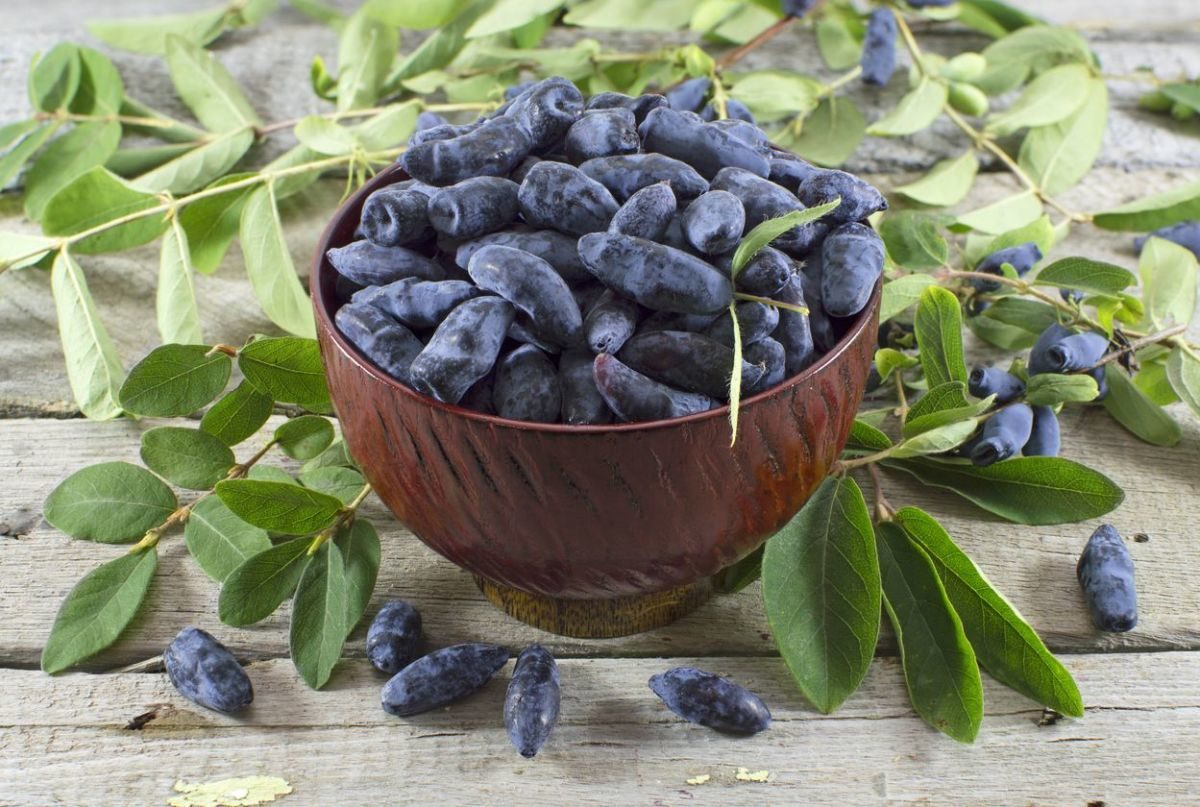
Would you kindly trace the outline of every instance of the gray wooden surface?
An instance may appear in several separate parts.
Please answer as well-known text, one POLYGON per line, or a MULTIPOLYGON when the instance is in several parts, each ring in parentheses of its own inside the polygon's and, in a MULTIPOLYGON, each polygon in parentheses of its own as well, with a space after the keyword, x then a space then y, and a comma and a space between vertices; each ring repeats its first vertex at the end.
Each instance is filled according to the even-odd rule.
MULTIPOLYGON (((60 599, 83 573, 123 550, 68 540, 40 519, 41 501, 60 479, 84 465, 107 459, 136 459, 140 431, 162 422, 89 423, 72 417, 46 275, 11 271, 0 278, 0 550, 0 804, 165 804, 175 780, 206 781, 249 775, 283 776, 296 789, 281 804, 486 803, 672 804, 1177 804, 1193 802, 1200 787, 1200 557, 1195 530, 1200 482, 1200 422, 1179 410, 1185 437, 1169 451, 1136 442, 1099 411, 1075 408, 1064 421, 1065 455, 1107 471, 1128 492, 1125 504, 1110 518, 1126 536, 1143 532, 1150 540, 1130 544, 1138 567, 1142 622, 1130 635, 1102 635, 1090 629, 1072 570, 1092 524, 1029 528, 1009 525, 898 475, 885 475, 889 498, 933 511, 1078 676, 1088 716, 1040 726, 1041 708, 988 680, 986 721, 976 746, 962 747, 927 728, 910 711, 889 636, 863 688, 835 716, 818 716, 796 693, 768 635, 757 586, 714 601, 672 626, 628 639, 589 642, 550 636, 503 617, 481 598, 468 576, 431 553, 371 499, 365 511, 381 527, 384 561, 374 602, 403 596, 420 606, 433 645, 482 639, 517 646, 540 640, 563 659, 564 719, 547 750, 526 762, 509 750, 500 725, 503 682, 448 710, 404 722, 382 713, 376 700, 381 682, 362 658, 360 627, 326 692, 308 691, 287 662, 286 619, 280 615, 244 631, 218 625, 215 615, 217 588, 189 560, 178 536, 163 541, 160 571, 144 613, 119 643, 92 661, 88 671, 49 679, 35 666, 60 599), (199 710, 177 696, 160 672, 96 675, 153 657, 187 623, 211 628, 248 662, 258 695, 251 713, 236 721, 199 710), (771 732, 735 741, 677 721, 644 688, 649 674, 686 662, 728 674, 762 693, 777 717, 771 732), (738 769, 770 772, 762 783, 737 779, 738 769), (125 729, 130 718, 156 712, 141 731, 125 729)), ((1112 119, 1097 170, 1062 200, 1079 210, 1101 209, 1198 176, 1197 124, 1178 124, 1136 109, 1137 86, 1114 80, 1112 119)), ((1149 64, 1166 76, 1200 74, 1200 10, 1192 0, 1068 0, 1026 7, 1084 28, 1110 74, 1149 64)), ((267 121, 321 110, 307 86, 311 54, 336 52, 333 34, 286 10, 255 31, 237 32, 215 47, 267 121)), ((154 345, 152 315, 157 251, 147 249, 83 260, 90 284, 126 363, 154 345)), ((82 11, 79 2, 43 0, 15 15, 4 2, 0 76, 22 77, 30 55, 64 38, 89 42, 80 18, 204 8, 198 0, 113 0, 82 11)), ((235 249, 216 276, 197 279, 207 336, 231 342, 271 329, 251 301, 235 249)), ((954 131, 939 128, 908 140, 866 142, 850 164, 887 187, 967 146, 954 131)), ((332 182, 288 211, 289 245, 302 267, 341 188, 332 182)), ((154 105, 184 115, 156 59, 113 53, 133 93, 154 105)), ((746 61, 748 67, 784 66, 823 74, 807 32, 784 36, 746 61)), ((1079 227, 1057 251, 1134 265, 1128 238, 1079 227)), ((1013 190, 1010 177, 989 172, 962 207, 967 210, 1013 190)), ((0 83, 0 123, 27 113, 22 80, 0 83)), ((12 196, 0 198, 0 229, 29 228, 12 196)), ((881 92, 855 91, 868 111, 893 102, 900 86, 881 92)), ((959 49, 970 34, 927 34, 933 49, 959 49)), ((619 47, 641 49, 661 38, 631 35, 619 47)), ((261 158, 289 143, 284 136, 257 149, 261 158)))

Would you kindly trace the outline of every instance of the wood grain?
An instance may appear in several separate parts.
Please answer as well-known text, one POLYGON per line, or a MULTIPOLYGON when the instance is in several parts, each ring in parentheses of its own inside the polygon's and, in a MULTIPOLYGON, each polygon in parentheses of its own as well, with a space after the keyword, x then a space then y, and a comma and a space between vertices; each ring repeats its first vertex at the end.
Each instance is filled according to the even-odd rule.
POLYGON ((896 660, 878 660, 859 691, 834 716, 819 715, 802 703, 779 659, 568 660, 560 662, 564 697, 561 722, 544 751, 532 761, 523 760, 507 745, 500 716, 508 667, 481 692, 447 709, 405 720, 388 717, 377 704, 383 678, 361 661, 342 662, 327 692, 309 691, 285 660, 261 662, 247 668, 256 688, 255 705, 238 720, 204 711, 178 697, 162 674, 70 675, 52 679, 32 671, 0 671, 0 802, 13 805, 162 803, 175 780, 208 781, 247 775, 281 776, 296 790, 283 804, 469 803, 626 804, 957 804, 990 805, 1178 804, 1192 802, 1200 783, 1200 653, 1069 656, 1063 659, 1082 687, 1087 716, 1040 726, 1042 708, 989 680, 985 682, 986 716, 977 744, 967 748, 933 731, 911 713, 896 660), (671 665, 692 663, 726 675, 756 691, 773 708, 772 728, 752 738, 731 738, 682 721, 667 711, 646 688, 647 677, 671 665), (763 784, 736 780, 737 769, 769 772, 763 784), (141 730, 126 730, 130 719, 156 711, 141 730), (703 785, 689 785, 687 779, 710 776, 703 785))

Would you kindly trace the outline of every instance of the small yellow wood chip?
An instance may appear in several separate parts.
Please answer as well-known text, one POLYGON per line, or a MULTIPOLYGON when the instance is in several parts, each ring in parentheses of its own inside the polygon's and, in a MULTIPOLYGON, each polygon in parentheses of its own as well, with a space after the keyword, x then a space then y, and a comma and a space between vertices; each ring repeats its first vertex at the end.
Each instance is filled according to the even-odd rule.
POLYGON ((701 785, 705 784, 711 780, 711 775, 707 774, 703 774, 687 779, 686 783, 690 785, 701 785))
POLYGON ((739 767, 735 775, 736 781, 761 783, 769 781, 770 771, 764 770, 751 772, 748 768, 743 767, 739 767))
POLYGON ((276 801, 277 797, 294 792, 288 782, 282 778, 256 776, 227 779, 206 783, 176 781, 174 790, 185 795, 169 798, 169 807, 250 807, 276 801))

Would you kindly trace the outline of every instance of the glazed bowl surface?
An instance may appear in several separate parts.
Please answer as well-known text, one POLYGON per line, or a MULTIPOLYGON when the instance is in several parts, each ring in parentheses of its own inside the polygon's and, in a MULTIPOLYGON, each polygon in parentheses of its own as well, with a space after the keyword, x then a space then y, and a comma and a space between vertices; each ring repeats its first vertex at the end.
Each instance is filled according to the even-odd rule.
POLYGON ((808 369, 769 390, 742 401, 737 441, 732 445, 728 406, 672 420, 598 426, 529 423, 482 414, 421 395, 387 376, 339 333, 332 320, 339 304, 336 272, 325 257, 326 250, 352 242, 364 199, 379 187, 408 178, 398 164, 380 173, 340 207, 319 242, 311 282, 318 337, 330 391, 347 445, 382 500, 417 537, 448 560, 487 580, 547 598, 603 599, 661 591, 703 580, 749 553, 792 518, 827 474, 848 437, 875 349, 880 285, 864 312, 846 322, 838 344, 808 369))

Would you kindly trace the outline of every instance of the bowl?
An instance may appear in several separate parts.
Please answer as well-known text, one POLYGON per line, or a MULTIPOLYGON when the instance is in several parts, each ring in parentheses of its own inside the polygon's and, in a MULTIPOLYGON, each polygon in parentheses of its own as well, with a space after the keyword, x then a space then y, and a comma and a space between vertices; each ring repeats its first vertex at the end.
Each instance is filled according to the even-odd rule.
POLYGON ((748 554, 791 519, 831 469, 846 440, 865 385, 875 347, 880 289, 878 284, 866 309, 846 324, 838 344, 811 367, 771 389, 742 401, 737 441, 732 445, 728 406, 677 419, 599 426, 531 423, 482 414, 421 395, 387 376, 341 335, 332 321, 337 308, 336 272, 325 258, 326 250, 352 242, 364 199, 379 187, 408 178, 398 164, 380 173, 339 208, 319 242, 311 283, 318 339, 331 395, 348 448, 383 502, 425 545, 474 575, 488 598, 518 618, 554 632, 579 636, 616 636, 656 627, 687 612, 710 596, 712 575, 748 554))

